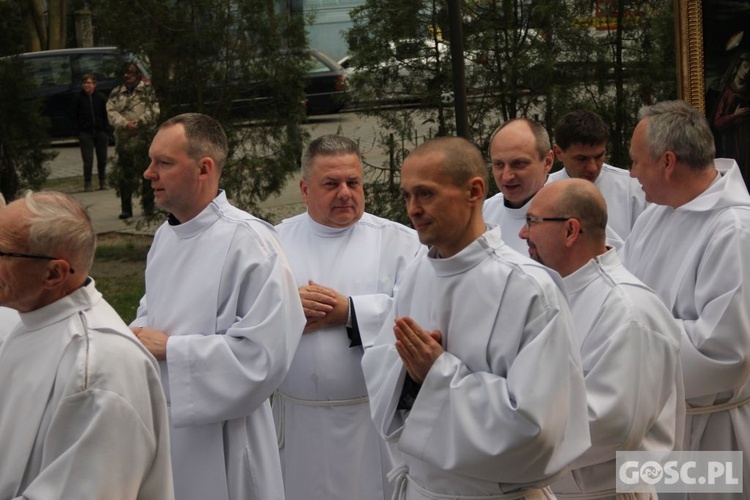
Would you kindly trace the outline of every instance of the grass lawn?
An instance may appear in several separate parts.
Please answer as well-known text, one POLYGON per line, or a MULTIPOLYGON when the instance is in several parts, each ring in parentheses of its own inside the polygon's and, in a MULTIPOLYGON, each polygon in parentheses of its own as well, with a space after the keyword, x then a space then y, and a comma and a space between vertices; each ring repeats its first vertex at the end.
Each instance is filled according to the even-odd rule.
POLYGON ((96 283, 97 288, 122 318, 128 325, 135 317, 139 301, 145 290, 144 274, 146 263, 146 257, 152 240, 152 236, 116 234, 106 234, 98 236, 97 248, 93 266, 90 273, 96 283))

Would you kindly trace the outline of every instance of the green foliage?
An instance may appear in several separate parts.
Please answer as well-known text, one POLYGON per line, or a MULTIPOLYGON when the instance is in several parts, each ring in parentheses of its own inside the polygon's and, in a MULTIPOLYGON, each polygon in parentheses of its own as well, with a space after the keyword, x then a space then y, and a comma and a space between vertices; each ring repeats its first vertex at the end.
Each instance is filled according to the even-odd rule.
MULTIPOLYGON (((676 96, 672 0, 618 0, 602 4, 613 5, 612 11, 596 19, 593 2, 586 0, 472 0, 461 2, 464 17, 463 40, 469 128, 468 138, 486 152, 492 131, 503 121, 522 116, 538 120, 552 133, 555 123, 565 113, 582 107, 600 113, 611 128, 609 162, 623 167, 628 164, 628 145, 639 106, 676 96), (614 29, 596 29, 607 25, 614 29)), ((368 180, 368 210, 387 216, 401 203, 398 188, 401 161, 423 138, 414 138, 412 132, 417 122, 435 122, 438 136, 455 132, 453 104, 440 99, 452 90, 452 71, 449 47, 453 40, 446 24, 446 3, 435 0, 369 0, 351 12, 353 27, 347 34, 355 70, 350 80, 355 97, 360 100, 360 113, 376 116, 382 128, 381 146, 387 150, 393 142, 400 144, 392 160, 368 180), (420 109, 406 113, 391 104, 403 102, 402 96, 408 96, 420 109), (408 47, 422 47, 422 51, 410 51, 408 47)))
MULTIPOLYGON (((11 57, 0 58, 0 140, 0 192, 10 202, 21 189, 39 189, 49 173, 43 164, 54 156, 46 150, 49 145, 45 124, 39 113, 39 102, 32 98, 33 81, 23 72, 22 64, 18 59, 11 57)), ((9 56, 23 51, 23 26, 20 9, 14 2, 0 2, 0 56, 9 56)))
POLYGON ((194 0, 176 3, 169 0, 142 0, 135 5, 117 0, 97 0, 92 3, 97 28, 109 42, 131 52, 145 55, 150 62, 151 78, 162 112, 161 120, 185 112, 199 112, 209 114, 222 122, 229 138, 231 160, 224 170, 222 184, 235 204, 258 214, 258 203, 280 192, 287 177, 297 171, 305 134, 299 125, 305 118, 303 77, 308 61, 297 51, 306 45, 303 19, 276 12, 273 0, 194 0), (259 99, 265 93, 270 93, 270 100, 259 99))

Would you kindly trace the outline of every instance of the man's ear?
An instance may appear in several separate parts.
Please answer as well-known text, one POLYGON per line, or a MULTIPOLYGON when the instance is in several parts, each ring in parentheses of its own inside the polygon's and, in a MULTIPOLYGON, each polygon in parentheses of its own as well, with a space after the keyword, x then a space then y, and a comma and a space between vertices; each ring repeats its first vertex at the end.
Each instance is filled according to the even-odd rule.
POLYGON ((556 144, 553 145, 553 150, 554 154, 558 161, 562 162, 561 154, 562 155, 563 154, 563 150, 556 144))
POLYGON ((469 200, 473 202, 483 202, 486 194, 486 184, 484 180, 480 177, 474 177, 469 180, 469 200))
POLYGON ((299 182, 300 191, 302 198, 305 203, 307 203, 309 195, 309 190, 307 182, 302 178, 301 178, 299 182))
POLYGON ((209 157, 202 157, 199 162, 199 176, 208 176, 213 175, 217 168, 215 163, 213 159, 209 157))
POLYGON ((62 286, 66 281, 71 273, 71 264, 62 259, 50 260, 47 267, 47 273, 44 279, 44 288, 50 290, 62 286))
POLYGON ((564 228, 565 232, 564 236, 565 246, 568 247, 572 247, 582 233, 581 224, 579 220, 575 218, 571 218, 564 222, 564 228))
POLYGON ((670 180, 676 172, 677 162, 676 156, 673 151, 668 151, 663 154, 664 170, 664 176, 666 180, 670 180))
POLYGON ((553 150, 549 150, 544 159, 544 170, 545 174, 548 174, 553 166, 555 155, 553 152, 553 150))

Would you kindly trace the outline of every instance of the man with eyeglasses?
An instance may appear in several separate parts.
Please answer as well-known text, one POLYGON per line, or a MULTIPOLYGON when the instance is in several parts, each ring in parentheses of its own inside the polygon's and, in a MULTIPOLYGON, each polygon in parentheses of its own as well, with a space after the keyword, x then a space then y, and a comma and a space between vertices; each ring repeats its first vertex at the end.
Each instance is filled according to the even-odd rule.
MULTIPOLYGON (((554 160, 554 155, 550 143, 549 135, 544 127, 537 122, 526 118, 517 118, 501 124, 493 133, 490 139, 489 153, 492 173, 500 192, 486 201, 483 210, 484 221, 500 226, 503 240, 512 248, 526 255, 526 244, 518 235, 525 222, 525 218, 530 202, 536 194, 548 181, 548 176, 554 160)), ((607 231, 608 243, 618 248, 622 245, 622 239, 609 227, 607 231)))
POLYGON ((669 101, 642 108, 630 145, 631 175, 638 179, 651 206, 639 217, 621 253, 622 261, 626 268, 656 291, 678 322, 681 330, 681 355, 687 407, 685 450, 745 451, 742 475, 745 494, 750 491, 750 363, 750 232, 750 198, 737 161, 715 158, 714 137, 705 117, 685 101, 669 101))
POLYGON ((406 270, 394 300, 393 310, 372 347, 365 351, 362 363, 376 426, 397 451, 394 498, 414 500, 445 498, 500 499, 554 499, 546 486, 565 473, 567 466, 589 446, 584 384, 569 311, 564 296, 546 269, 503 243, 499 229, 486 227, 481 213, 489 177, 480 151, 464 138, 444 137, 423 143, 408 156, 402 168, 401 189, 409 216, 421 241, 431 249, 406 270))
MULTIPOLYGON (((593 183, 582 179, 567 179, 551 183, 541 189, 531 202, 520 237, 527 241, 529 254, 534 259, 558 272, 562 277, 573 318, 577 343, 580 347, 587 398, 592 447, 571 464, 571 472, 551 487, 559 498, 615 498, 616 451, 671 451, 679 448, 684 424, 683 390, 679 356, 680 338, 678 325, 656 294, 625 269, 613 248, 606 246, 607 207, 604 198, 593 183)), ((649 498, 650 494, 639 494, 638 498, 649 498)))
POLYGON ((88 273, 94 256, 95 234, 86 210, 72 198, 57 192, 30 193, 0 209, 0 305, 19 311, 21 322, 0 344, 0 498, 46 498, 173 499, 167 407, 160 381, 158 364, 99 293, 88 273))

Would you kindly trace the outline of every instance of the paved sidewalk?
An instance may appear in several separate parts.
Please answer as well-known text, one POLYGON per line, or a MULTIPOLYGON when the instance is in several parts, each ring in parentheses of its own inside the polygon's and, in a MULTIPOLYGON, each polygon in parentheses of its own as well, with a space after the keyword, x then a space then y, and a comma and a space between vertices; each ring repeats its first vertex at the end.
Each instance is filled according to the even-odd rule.
MULTIPOLYGON (((387 160, 388 154, 378 146, 377 141, 381 132, 375 119, 371 117, 360 117, 353 113, 341 113, 333 115, 313 116, 304 126, 312 138, 325 134, 342 134, 359 141, 365 161, 376 166, 387 160)), ((138 221, 142 221, 138 200, 134 200, 134 217, 126 221, 119 220, 120 202, 114 189, 86 193, 81 191, 71 194, 88 208, 95 228, 98 234, 117 232, 147 234, 153 234, 159 224, 136 228, 138 221)), ((282 193, 262 203, 261 207, 273 215, 271 222, 278 223, 283 218, 303 212, 305 208, 300 197, 297 177, 290 179, 282 193)), ((82 162, 77 142, 54 144, 53 148, 59 155, 50 163, 50 179, 82 176, 82 162)), ((425 122, 419 128, 422 135, 434 135, 429 129, 430 124, 425 122)), ((114 147, 110 146, 108 157, 114 157, 114 147)))

